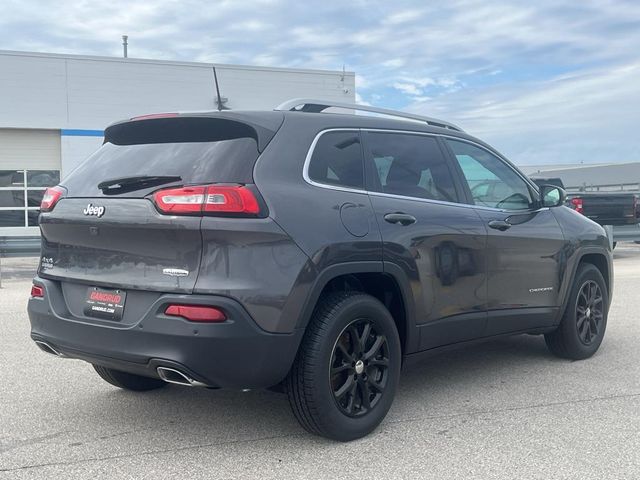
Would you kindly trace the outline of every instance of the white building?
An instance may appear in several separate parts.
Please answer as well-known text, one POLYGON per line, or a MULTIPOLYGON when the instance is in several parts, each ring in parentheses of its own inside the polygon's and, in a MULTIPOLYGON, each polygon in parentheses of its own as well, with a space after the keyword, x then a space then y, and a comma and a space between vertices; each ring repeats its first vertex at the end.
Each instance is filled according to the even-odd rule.
POLYGON ((601 164, 595 165, 591 164, 577 165, 526 167, 525 171, 532 179, 560 178, 568 192, 588 191, 611 192, 621 191, 640 192, 640 161, 614 164, 601 164))
POLYGON ((350 72, 291 69, 117 58, 0 51, 0 237, 38 235, 37 222, 38 207, 45 187, 56 184, 61 177, 100 146, 104 128, 114 121, 154 112, 217 110, 216 76, 223 105, 231 109, 272 109, 285 100, 298 97, 315 98, 353 103, 355 99, 355 74, 350 72))

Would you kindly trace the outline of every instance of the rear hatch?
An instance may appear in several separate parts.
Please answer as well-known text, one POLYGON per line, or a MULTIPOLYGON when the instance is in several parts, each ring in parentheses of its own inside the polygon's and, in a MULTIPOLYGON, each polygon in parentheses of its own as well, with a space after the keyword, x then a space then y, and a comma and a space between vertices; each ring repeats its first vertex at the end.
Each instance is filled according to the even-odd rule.
MULTIPOLYGON (((131 289, 186 293, 192 292, 198 275, 202 251, 201 221, 204 215, 231 215, 216 208, 224 194, 209 194, 209 188, 223 183, 222 189, 253 188, 252 172, 256 159, 282 123, 281 114, 260 113, 257 120, 247 114, 223 113, 218 115, 147 117, 113 125, 105 131, 105 142, 101 148, 66 177, 57 188, 61 196, 49 211, 41 213, 39 221, 42 234, 42 253, 39 276, 65 282, 67 291, 75 283, 80 291, 88 285, 105 288, 131 289), (208 212, 188 202, 202 201, 203 196, 219 202, 208 212)), ((260 207, 250 211, 250 216, 264 215, 264 208, 260 207)))

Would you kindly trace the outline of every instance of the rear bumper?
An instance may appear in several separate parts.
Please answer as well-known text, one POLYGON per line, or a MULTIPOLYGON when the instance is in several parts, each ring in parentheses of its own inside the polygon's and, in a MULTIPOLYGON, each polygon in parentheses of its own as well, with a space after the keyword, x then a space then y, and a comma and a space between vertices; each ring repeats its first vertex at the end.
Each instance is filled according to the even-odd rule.
POLYGON ((81 359, 91 363, 132 373, 157 378, 157 366, 164 366, 181 370, 195 380, 211 387, 226 388, 261 388, 275 385, 285 377, 295 357, 302 335, 302 329, 289 334, 273 334, 260 329, 240 304, 234 300, 224 296, 168 294, 161 295, 134 324, 124 325, 113 321, 74 317, 67 308, 58 282, 37 278, 33 282, 45 288, 45 298, 30 298, 28 305, 32 339, 45 342, 66 357, 81 359), (168 303, 202 304, 218 306, 227 313, 228 321, 216 324, 202 324, 164 315, 164 311, 168 303))

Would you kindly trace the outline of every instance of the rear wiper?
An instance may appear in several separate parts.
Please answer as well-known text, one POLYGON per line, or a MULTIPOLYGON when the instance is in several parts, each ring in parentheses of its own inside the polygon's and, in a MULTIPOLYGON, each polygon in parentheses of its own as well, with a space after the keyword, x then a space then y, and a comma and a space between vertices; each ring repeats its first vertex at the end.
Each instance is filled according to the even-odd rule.
POLYGON ((98 188, 103 191, 103 193, 115 192, 117 191, 122 192, 123 190, 130 191, 142 189, 147 187, 156 186, 168 183, 180 181, 183 179, 179 176, 155 176, 141 175, 139 176, 134 176, 111 179, 103 181, 98 184, 98 188))

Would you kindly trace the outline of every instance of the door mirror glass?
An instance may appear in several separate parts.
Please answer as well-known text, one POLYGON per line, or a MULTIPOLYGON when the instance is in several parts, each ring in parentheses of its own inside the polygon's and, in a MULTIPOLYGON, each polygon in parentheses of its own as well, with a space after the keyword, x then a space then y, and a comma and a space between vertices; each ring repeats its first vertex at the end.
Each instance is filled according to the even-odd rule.
POLYGON ((541 205, 544 207, 553 207, 560 206, 564 204, 566 199, 566 192, 562 188, 552 185, 540 185, 540 191, 541 205))

